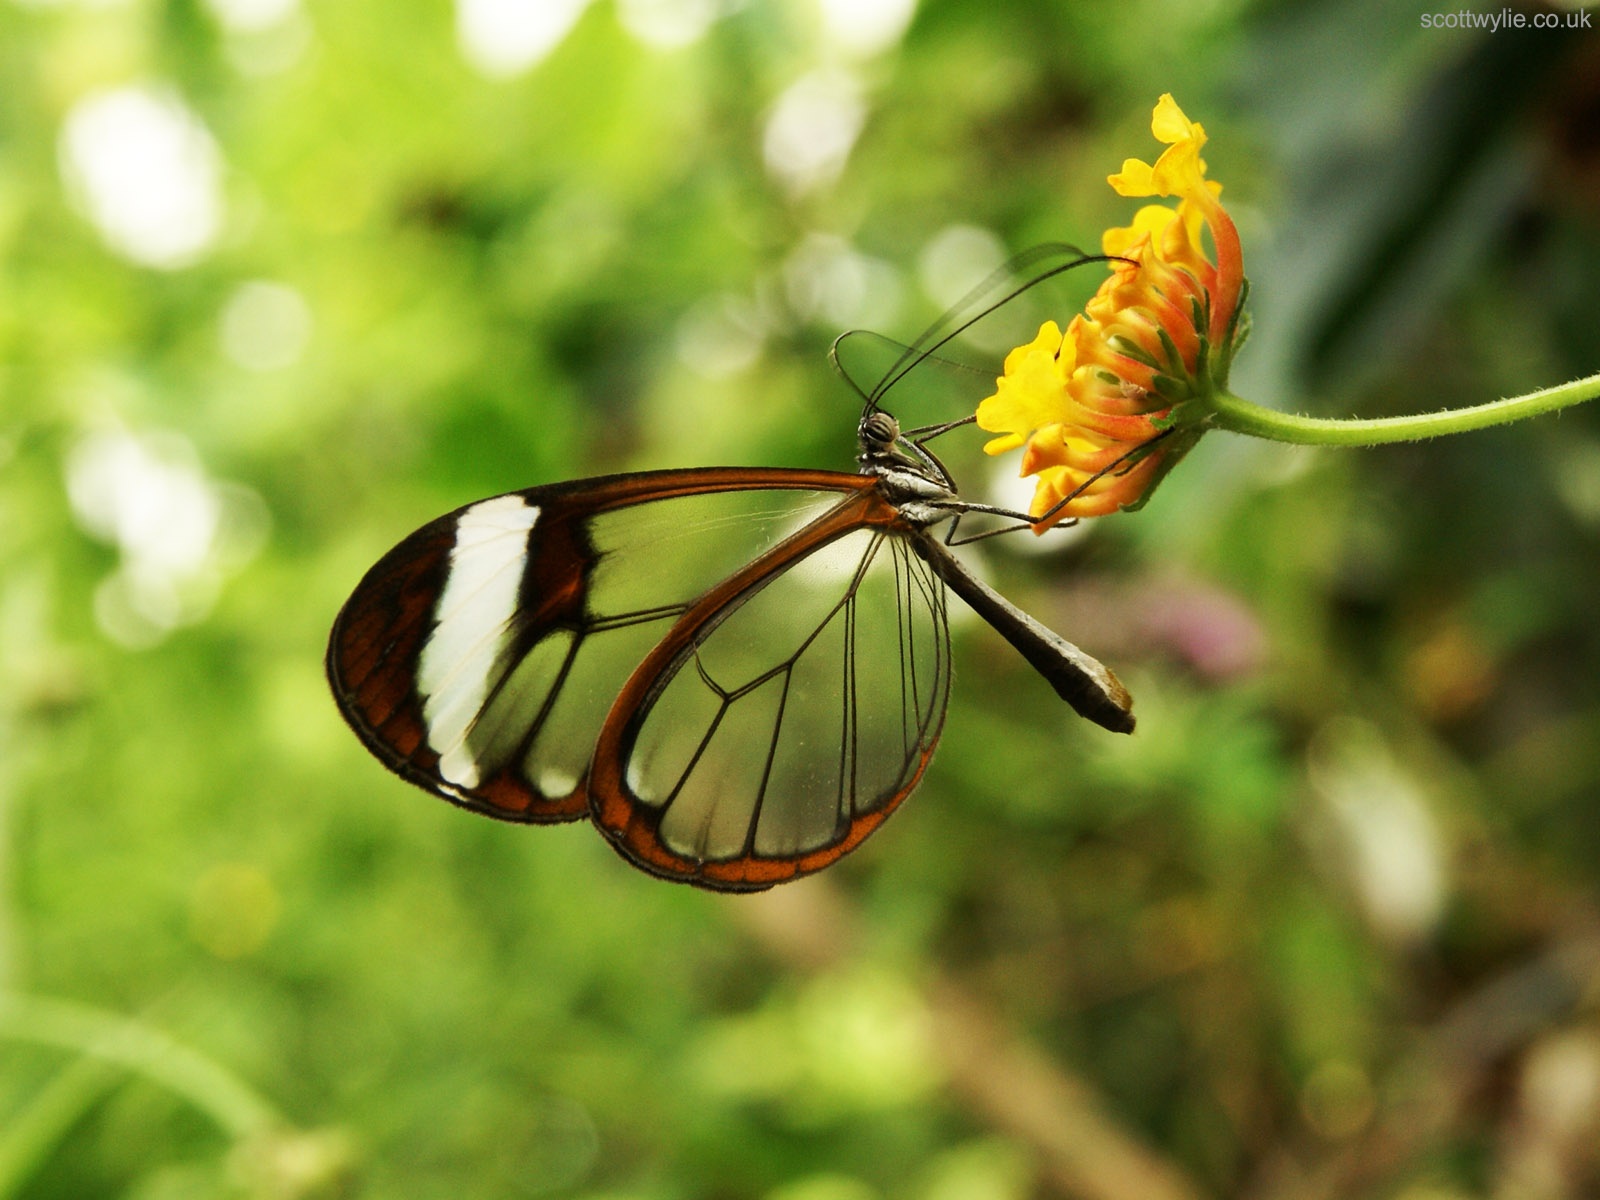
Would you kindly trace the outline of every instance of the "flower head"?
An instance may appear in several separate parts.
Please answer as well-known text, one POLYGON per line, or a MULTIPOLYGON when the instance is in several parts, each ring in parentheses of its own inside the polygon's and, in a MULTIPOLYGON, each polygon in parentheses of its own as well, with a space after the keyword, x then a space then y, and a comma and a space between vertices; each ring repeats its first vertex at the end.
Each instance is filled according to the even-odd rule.
POLYGON ((1205 177, 1203 127, 1187 118, 1168 94, 1153 109, 1152 133, 1168 146, 1153 165, 1131 158, 1107 181, 1123 197, 1176 197, 1177 206, 1149 205, 1138 210, 1130 227, 1107 230, 1102 243, 1112 273, 1065 331, 1047 320, 1034 341, 1009 353, 994 394, 980 403, 976 419, 982 429, 1002 434, 984 447, 992 455, 1025 446, 1021 474, 1038 478, 1030 513, 1037 518, 1036 533, 1065 518, 1100 515, 1142 503, 1156 483, 1198 437, 1204 426, 1181 418, 1226 382, 1227 369, 1243 335, 1242 304, 1246 288, 1237 231, 1218 198, 1222 186, 1205 177))

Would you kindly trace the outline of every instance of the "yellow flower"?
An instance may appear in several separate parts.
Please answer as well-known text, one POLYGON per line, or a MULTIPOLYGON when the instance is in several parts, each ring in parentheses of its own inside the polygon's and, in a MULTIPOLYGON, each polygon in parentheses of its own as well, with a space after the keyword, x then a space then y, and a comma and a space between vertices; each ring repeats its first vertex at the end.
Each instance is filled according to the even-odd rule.
POLYGON ((1225 384, 1228 367, 1243 334, 1242 305, 1245 289, 1238 233, 1218 198, 1222 186, 1205 178, 1203 127, 1187 118, 1168 94, 1162 96, 1153 113, 1152 133, 1168 147, 1153 165, 1131 158, 1108 181, 1121 196, 1176 197, 1177 206, 1149 205, 1138 210, 1130 227, 1107 230, 1101 243, 1112 273, 1063 334, 1054 321, 1045 322, 1034 341, 1009 353, 995 393, 978 405, 977 422, 985 430, 1002 434, 984 447, 992 455, 1025 446, 1021 474, 1038 478, 1030 513, 1037 518, 1036 533, 1065 518, 1101 515, 1141 503, 1164 474, 1201 434, 1203 417, 1188 423, 1173 411, 1190 400, 1203 400, 1225 384))

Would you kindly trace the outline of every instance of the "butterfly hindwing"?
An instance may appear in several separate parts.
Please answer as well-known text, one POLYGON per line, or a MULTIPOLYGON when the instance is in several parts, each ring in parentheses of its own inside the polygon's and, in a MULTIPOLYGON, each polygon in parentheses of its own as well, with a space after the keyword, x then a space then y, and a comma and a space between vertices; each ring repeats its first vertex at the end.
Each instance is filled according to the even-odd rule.
POLYGON ((587 814, 589 760, 608 710, 631 673, 708 589, 871 483, 864 476, 812 471, 709 469, 613 476, 514 492, 467 506, 422 528, 395 547, 364 578, 334 624, 327 660, 329 678, 343 714, 371 750, 401 776, 455 803, 501 819, 540 822, 570 820, 587 814))
POLYGON ((756 890, 824 867, 867 837, 917 784, 939 738, 950 678, 944 587, 914 550, 913 540, 922 537, 875 489, 863 491, 714 587, 681 617, 628 681, 604 726, 595 757, 590 796, 595 820, 625 855, 651 872, 724 890, 756 890))

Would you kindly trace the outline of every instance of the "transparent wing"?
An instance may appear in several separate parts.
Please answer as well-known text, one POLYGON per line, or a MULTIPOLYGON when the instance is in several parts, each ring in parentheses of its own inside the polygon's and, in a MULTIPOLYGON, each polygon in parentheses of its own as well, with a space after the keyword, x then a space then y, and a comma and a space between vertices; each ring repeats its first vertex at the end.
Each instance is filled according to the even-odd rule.
POLYGON ((949 388, 991 388, 1009 349, 1032 340, 1043 320, 1053 319, 1064 326, 1102 276, 1102 271, 1073 275, 1077 268, 1107 260, 1070 245, 1052 244, 1029 249, 993 272, 906 347, 868 331, 850 331, 836 340, 831 355, 834 366, 870 408, 891 406, 906 427, 940 423, 968 414, 986 392, 979 391, 961 404, 939 406, 921 396, 930 382, 934 393, 949 388), (914 387, 900 386, 915 371, 914 387), (919 369, 926 363, 938 369, 925 373, 919 369))
POLYGON ((944 586, 913 551, 910 532, 877 493, 867 492, 740 573, 688 611, 630 682, 609 717, 596 754, 590 797, 596 821, 626 856, 651 872, 725 890, 755 890, 822 868, 861 842, 916 786, 937 742, 947 701, 950 674, 944 586))
POLYGON ((334 624, 327 660, 328 676, 341 711, 371 751, 401 776, 455 803, 504 819, 541 822, 574 819, 589 811, 585 783, 597 735, 625 680, 703 593, 866 487, 870 479, 831 472, 709 469, 617 476, 515 492, 468 506, 417 531, 384 557, 360 584, 334 624))

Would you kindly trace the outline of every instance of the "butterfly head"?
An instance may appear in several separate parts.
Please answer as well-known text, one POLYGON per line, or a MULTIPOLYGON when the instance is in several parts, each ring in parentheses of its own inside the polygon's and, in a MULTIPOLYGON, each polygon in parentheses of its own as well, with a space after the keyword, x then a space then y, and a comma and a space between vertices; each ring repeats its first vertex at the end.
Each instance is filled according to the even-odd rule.
POLYGON ((931 456, 914 442, 903 438, 898 420, 893 415, 874 407, 863 416, 858 426, 858 461, 863 472, 883 476, 910 473, 920 478, 948 483, 933 466, 931 456))
POLYGON ((945 519, 949 514, 945 507, 926 508, 926 502, 935 499, 944 501, 954 497, 954 482, 938 460, 916 441, 903 436, 897 419, 883 410, 871 409, 862 419, 858 427, 858 458, 862 472, 878 477, 886 495, 901 510, 901 514, 923 524, 945 519))
POLYGON ((858 426, 859 460, 865 464, 890 458, 897 457, 897 444, 900 438, 900 428, 897 418, 880 409, 873 408, 863 416, 858 426))

